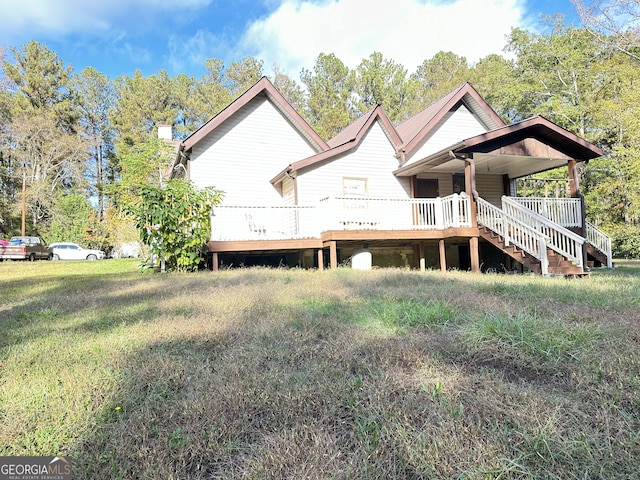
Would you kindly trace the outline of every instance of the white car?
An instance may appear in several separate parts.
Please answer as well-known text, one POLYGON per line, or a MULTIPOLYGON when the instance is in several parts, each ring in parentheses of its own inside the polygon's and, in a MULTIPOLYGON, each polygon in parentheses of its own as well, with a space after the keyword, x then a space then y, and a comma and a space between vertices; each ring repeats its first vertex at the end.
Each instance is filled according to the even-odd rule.
POLYGON ((102 250, 86 249, 74 243, 66 242, 59 242, 48 245, 52 250, 52 260, 98 260, 104 259, 105 254, 102 250))

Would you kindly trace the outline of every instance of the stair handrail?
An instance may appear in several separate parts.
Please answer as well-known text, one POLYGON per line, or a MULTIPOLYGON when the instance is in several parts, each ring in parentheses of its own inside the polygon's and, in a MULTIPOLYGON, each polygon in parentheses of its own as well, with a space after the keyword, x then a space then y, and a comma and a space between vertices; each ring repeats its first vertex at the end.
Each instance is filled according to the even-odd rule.
POLYGON ((573 227, 582 227, 582 204, 579 198, 560 198, 538 197, 508 197, 512 200, 554 222, 566 228, 573 227))
POLYGON ((600 230, 590 222, 586 221, 585 224, 587 241, 601 252, 606 255, 608 268, 613 268, 612 255, 612 238, 600 230))
POLYGON ((542 233, 548 237, 548 247, 573 262, 579 267, 585 269, 583 249, 586 239, 520 204, 509 197, 503 195, 502 200, 503 209, 507 213, 536 230, 542 233))
POLYGON ((512 244, 521 249, 528 254, 539 260, 541 265, 541 274, 544 276, 548 275, 548 263, 547 250, 548 238, 542 233, 519 220, 498 207, 479 197, 476 198, 477 212, 477 220, 478 224, 491 230, 501 236, 504 240, 505 246, 512 244))

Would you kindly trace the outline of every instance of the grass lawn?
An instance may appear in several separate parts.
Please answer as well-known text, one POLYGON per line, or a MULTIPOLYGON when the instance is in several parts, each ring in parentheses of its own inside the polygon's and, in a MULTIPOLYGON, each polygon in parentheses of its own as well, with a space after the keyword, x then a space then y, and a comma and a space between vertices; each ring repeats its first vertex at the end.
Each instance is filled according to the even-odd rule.
POLYGON ((614 271, 596 270, 590 279, 571 280, 525 276, 379 270, 366 272, 343 269, 324 271, 250 269, 192 274, 141 274, 136 261, 112 260, 97 262, 0 262, 0 455, 66 455, 72 459, 74 479, 158 478, 287 479, 623 479, 640 478, 640 263, 620 262, 614 271))

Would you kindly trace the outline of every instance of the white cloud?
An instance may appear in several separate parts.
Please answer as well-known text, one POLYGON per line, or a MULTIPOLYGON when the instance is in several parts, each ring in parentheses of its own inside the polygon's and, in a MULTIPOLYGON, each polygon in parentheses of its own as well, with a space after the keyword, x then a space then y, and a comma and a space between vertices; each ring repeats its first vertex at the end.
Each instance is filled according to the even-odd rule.
POLYGON ((175 14, 176 10, 184 14, 185 10, 204 8, 214 0, 181 0, 179 7, 173 2, 162 0, 111 0, 107 1, 97 0, 0 0, 0 18, 4 18, 1 37, 8 41, 15 39, 20 41, 42 34, 52 36, 63 36, 70 33, 108 34, 120 24, 134 25, 140 28, 152 25, 157 14, 175 14))
POLYGON ((263 59, 268 70, 274 63, 294 77, 303 67, 311 70, 319 53, 333 53, 352 69, 376 50, 413 72, 424 60, 443 50, 465 56, 472 63, 491 53, 502 53, 506 37, 512 27, 525 25, 525 0, 367 0, 326 0, 316 3, 305 0, 285 0, 282 4, 268 16, 253 22, 248 28, 237 48, 239 54, 248 54, 263 59))
POLYGON ((213 57, 220 58, 222 55, 222 51, 227 49, 226 44, 226 40, 222 37, 205 30, 198 30, 193 36, 185 37, 174 35, 169 38, 168 45, 168 63, 174 71, 183 72, 195 66, 201 67, 205 65, 205 61, 213 57))
POLYGON ((62 4, 55 2, 49 2, 45 0, 21 0, 18 5, 14 2, 6 1, 0 2, 0 16, 5 19, 3 23, 3 37, 12 38, 32 37, 36 34, 43 33, 54 35, 62 34, 71 29, 77 29, 99 31, 108 27, 107 17, 103 11, 106 7, 102 2, 84 2, 80 0, 70 0, 62 4))

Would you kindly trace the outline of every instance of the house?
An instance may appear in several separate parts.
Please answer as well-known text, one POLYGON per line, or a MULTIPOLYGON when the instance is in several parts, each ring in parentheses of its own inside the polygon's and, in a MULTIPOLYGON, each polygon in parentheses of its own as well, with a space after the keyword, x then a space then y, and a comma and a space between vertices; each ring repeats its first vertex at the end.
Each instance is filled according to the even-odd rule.
POLYGON ((350 263, 355 267, 388 266, 471 270, 528 269, 539 274, 585 275, 591 262, 611 266, 611 239, 585 220, 583 197, 580 192, 577 165, 602 155, 602 150, 539 115, 507 126, 470 84, 464 84, 404 123, 394 127, 380 105, 372 109, 329 141, 323 140, 265 77, 180 143, 171 175, 185 175, 198 187, 213 186, 225 192, 223 203, 212 208, 212 231, 208 247, 214 271, 221 265, 283 264, 322 268, 350 263), (558 167, 567 167, 566 196, 560 198, 519 196, 517 179, 558 167))

